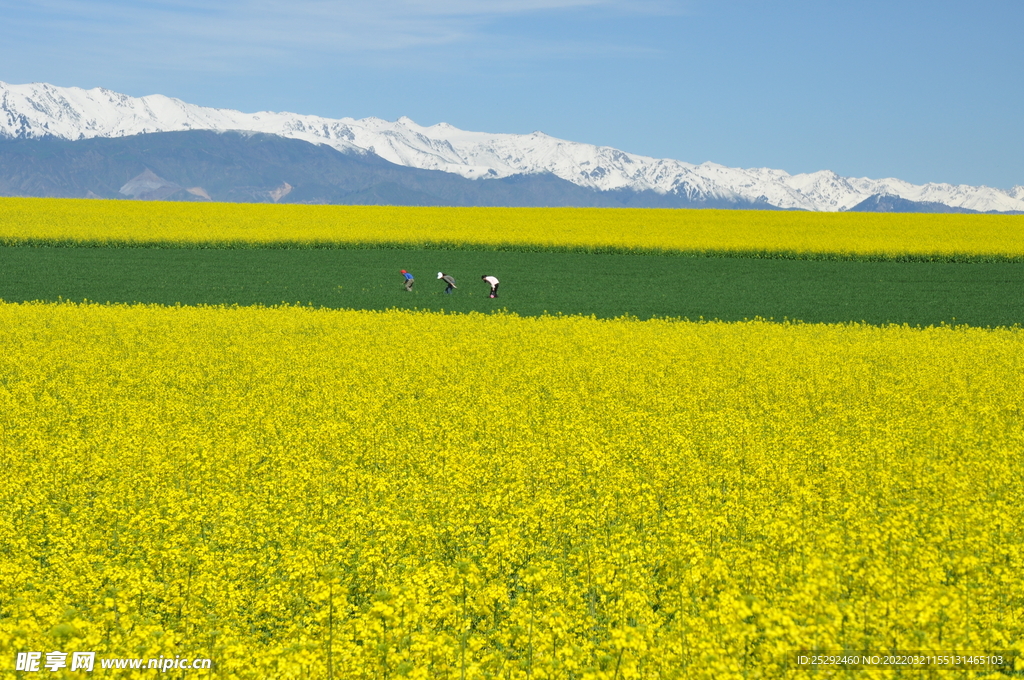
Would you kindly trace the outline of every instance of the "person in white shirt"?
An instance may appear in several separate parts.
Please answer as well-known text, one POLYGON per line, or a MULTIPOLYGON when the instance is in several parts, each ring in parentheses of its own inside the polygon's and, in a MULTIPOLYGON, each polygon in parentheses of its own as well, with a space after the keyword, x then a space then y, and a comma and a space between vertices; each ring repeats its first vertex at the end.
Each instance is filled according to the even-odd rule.
POLYGON ((490 298, 496 298, 498 295, 498 291, 499 281, 496 277, 489 275, 484 275, 480 278, 490 285, 490 298))

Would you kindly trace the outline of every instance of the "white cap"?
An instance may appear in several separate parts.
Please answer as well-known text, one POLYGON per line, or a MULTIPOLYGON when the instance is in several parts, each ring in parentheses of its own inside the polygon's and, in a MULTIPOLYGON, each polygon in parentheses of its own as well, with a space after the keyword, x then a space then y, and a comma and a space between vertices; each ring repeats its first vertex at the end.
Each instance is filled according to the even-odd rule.
POLYGON ((441 279, 443 277, 443 273, 442 272, 438 272, 437 277, 439 279, 441 279))

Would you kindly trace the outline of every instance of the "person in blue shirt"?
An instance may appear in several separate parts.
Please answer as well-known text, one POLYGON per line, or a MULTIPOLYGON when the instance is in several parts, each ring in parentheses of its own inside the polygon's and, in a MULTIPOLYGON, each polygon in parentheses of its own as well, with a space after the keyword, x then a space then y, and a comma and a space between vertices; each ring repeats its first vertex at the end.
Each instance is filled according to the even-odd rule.
POLYGON ((411 292, 413 287, 414 279, 412 274, 406 270, 402 269, 400 273, 404 276, 404 286, 405 290, 411 292))

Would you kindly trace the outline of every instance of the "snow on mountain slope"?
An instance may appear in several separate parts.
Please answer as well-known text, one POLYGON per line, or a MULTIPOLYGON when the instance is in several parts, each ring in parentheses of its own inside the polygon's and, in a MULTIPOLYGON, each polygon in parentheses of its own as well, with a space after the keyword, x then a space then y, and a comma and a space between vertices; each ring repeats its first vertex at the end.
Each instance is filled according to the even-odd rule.
POLYGON ((0 82, 0 134, 12 137, 39 137, 50 135, 71 140, 99 137, 119 137, 145 133, 199 129, 267 132, 325 143, 347 151, 355 148, 348 140, 351 136, 344 121, 336 121, 309 116, 269 113, 246 114, 236 111, 195 106, 163 95, 153 95, 136 98, 99 88, 88 90, 58 87, 46 84, 10 85, 0 82))
POLYGON ((509 175, 548 172, 581 186, 597 190, 628 190, 678 194, 693 200, 757 202, 781 208, 826 211, 846 210, 875 194, 892 194, 911 201, 928 201, 979 211, 1024 211, 1024 186, 1006 192, 995 188, 942 184, 915 185, 896 179, 844 178, 830 171, 793 175, 780 170, 731 168, 712 163, 694 164, 631 154, 611 148, 560 140, 539 132, 523 135, 464 131, 444 123, 424 128, 406 117, 393 122, 376 118, 334 119, 289 113, 263 112, 249 114, 231 110, 200 107, 158 94, 136 98, 103 89, 64 88, 46 84, 11 85, 0 82, 0 136, 27 138, 51 135, 70 140, 196 129, 248 131, 270 133, 331 146, 345 152, 370 152, 399 165, 455 173, 471 179, 497 178, 509 175))

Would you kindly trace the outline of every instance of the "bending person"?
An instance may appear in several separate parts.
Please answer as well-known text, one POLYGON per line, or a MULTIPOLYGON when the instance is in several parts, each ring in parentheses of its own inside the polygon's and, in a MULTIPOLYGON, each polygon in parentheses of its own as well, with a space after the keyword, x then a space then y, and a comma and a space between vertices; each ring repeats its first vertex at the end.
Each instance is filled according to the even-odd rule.
POLYGON ((494 298, 498 297, 498 292, 499 280, 492 275, 484 275, 480 278, 490 285, 490 298, 494 298))
POLYGON ((442 272, 438 272, 437 277, 440 280, 444 281, 447 285, 447 286, 444 292, 447 294, 451 293, 453 289, 457 288, 454 278, 451 276, 442 272))

